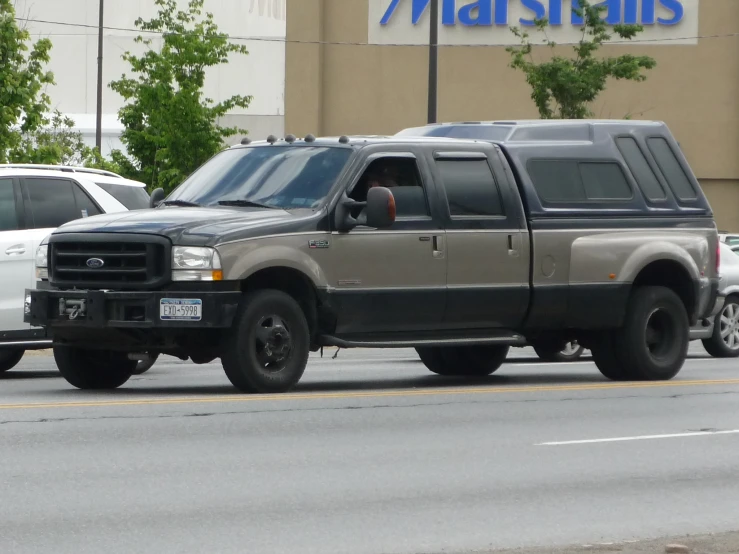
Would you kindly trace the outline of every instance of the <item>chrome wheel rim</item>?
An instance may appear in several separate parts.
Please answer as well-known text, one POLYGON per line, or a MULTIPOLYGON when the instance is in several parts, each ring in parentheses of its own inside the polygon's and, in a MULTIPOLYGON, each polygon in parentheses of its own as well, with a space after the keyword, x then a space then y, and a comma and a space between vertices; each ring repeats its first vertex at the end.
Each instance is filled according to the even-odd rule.
POLYGON ((580 346, 577 341, 571 341, 565 344, 565 348, 561 351, 562 355, 571 356, 576 354, 580 348, 580 346))
POLYGON ((724 307, 719 317, 719 326, 721 339, 729 350, 734 351, 739 350, 739 306, 735 303, 730 303, 724 307))

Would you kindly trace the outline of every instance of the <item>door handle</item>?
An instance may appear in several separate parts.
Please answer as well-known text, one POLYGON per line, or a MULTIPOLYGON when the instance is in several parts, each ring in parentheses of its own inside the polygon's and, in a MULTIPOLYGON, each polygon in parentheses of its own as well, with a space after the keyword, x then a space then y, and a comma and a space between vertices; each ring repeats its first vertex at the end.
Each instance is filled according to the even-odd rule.
POLYGON ((508 246, 508 255, 512 257, 517 257, 519 254, 517 246, 518 240, 515 241, 516 244, 514 246, 514 235, 508 234, 507 238, 508 246))
POLYGON ((10 247, 5 251, 6 255, 21 255, 25 253, 26 251, 25 245, 15 245, 10 247))
POLYGON ((432 238, 433 242, 433 258, 444 258, 443 245, 443 239, 435 234, 432 238))

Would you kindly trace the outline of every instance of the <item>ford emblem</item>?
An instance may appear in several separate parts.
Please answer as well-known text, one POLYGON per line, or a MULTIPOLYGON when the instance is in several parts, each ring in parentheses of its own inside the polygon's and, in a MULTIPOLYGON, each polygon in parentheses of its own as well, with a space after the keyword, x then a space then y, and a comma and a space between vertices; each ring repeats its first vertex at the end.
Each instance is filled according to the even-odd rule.
POLYGON ((91 258, 86 261, 86 264, 89 268, 94 269, 98 269, 103 267, 105 263, 102 259, 98 258, 91 258))

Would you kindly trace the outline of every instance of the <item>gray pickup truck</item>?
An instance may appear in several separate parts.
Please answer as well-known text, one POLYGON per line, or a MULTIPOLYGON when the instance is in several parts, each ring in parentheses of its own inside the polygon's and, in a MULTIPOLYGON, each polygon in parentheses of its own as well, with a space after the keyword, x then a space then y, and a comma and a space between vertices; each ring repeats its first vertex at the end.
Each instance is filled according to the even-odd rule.
POLYGON ((721 308, 718 286, 718 235, 710 207, 670 131, 660 122, 600 121, 491 123, 496 137, 459 138, 419 136, 412 130, 395 137, 288 137, 238 145, 216 155, 167 197, 155 190, 150 210, 86 218, 58 228, 40 248, 37 260, 47 265, 48 278, 27 294, 25 321, 52 330, 56 363, 69 384, 84 389, 118 388, 130 378, 138 360, 163 353, 205 364, 219 358, 230 381, 242 392, 271 393, 289 391, 302 377, 310 352, 324 347, 415 347, 428 369, 440 375, 487 376, 501 366, 511 345, 533 344, 556 349, 573 339, 592 351, 598 368, 610 380, 668 380, 678 373, 686 359, 690 326, 721 308))

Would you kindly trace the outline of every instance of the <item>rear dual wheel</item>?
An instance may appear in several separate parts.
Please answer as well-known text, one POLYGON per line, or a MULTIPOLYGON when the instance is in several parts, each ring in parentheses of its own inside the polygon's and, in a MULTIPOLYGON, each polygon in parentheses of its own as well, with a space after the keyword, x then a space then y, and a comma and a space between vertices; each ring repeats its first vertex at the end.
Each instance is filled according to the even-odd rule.
POLYGON ((449 347, 420 347, 416 350, 425 366, 431 371, 441 376, 464 376, 468 377, 485 376, 492 374, 504 363, 510 347, 501 345, 483 346, 449 347))
POLYGON ((669 380, 678 374, 686 359, 689 345, 689 322, 686 309, 678 295, 671 290, 664 287, 647 286, 635 289, 629 301, 623 326, 619 329, 605 333, 595 339, 592 350, 594 361, 603 375, 612 380, 669 380))

